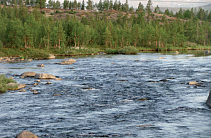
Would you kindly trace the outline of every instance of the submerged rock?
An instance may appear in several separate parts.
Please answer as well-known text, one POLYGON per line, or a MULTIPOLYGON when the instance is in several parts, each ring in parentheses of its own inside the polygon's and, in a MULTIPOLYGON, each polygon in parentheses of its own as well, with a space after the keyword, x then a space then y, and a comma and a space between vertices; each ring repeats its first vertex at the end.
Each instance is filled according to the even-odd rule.
POLYGON ((45 67, 44 64, 40 64, 38 65, 36 66, 38 67, 45 67))
POLYGON ((38 136, 37 136, 33 133, 29 131, 23 131, 17 135, 16 134, 16 138, 38 138, 38 136))
POLYGON ((57 78, 53 75, 45 73, 37 73, 35 76, 36 79, 54 79, 57 78))
POLYGON ((207 99, 206 104, 210 107, 211 107, 211 90, 207 99))
POLYGON ((25 72, 21 74, 21 78, 29 77, 33 77, 37 74, 34 72, 25 72))
POLYGON ((69 60, 64 60, 59 64, 62 65, 69 65, 74 63, 75 62, 77 61, 73 59, 67 59, 69 60))

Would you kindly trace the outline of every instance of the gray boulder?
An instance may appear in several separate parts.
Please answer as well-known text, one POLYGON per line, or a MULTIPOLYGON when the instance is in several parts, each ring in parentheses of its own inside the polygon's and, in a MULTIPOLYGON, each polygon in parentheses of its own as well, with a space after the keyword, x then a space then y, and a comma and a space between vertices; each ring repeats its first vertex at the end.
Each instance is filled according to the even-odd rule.
POLYGON ((27 131, 23 131, 17 135, 16 134, 16 138, 37 138, 39 137, 34 134, 34 133, 27 131))
POLYGON ((206 103, 210 108, 211 106, 211 90, 208 97, 208 98, 206 102, 206 103))
POLYGON ((33 77, 37 74, 34 72, 25 72, 21 74, 21 78, 29 77, 33 77))
POLYGON ((36 75, 34 77, 37 79, 54 79, 57 78, 53 75, 45 73, 36 73, 36 75))

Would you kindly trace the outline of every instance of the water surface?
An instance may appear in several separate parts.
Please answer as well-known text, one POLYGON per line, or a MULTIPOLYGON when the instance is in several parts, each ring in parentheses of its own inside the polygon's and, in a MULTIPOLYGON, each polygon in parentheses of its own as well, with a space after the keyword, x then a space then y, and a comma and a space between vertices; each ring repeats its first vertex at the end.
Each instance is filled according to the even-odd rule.
POLYGON ((27 71, 34 71, 38 73, 50 73, 64 80, 60 81, 50 80, 51 85, 45 85, 48 80, 44 80, 35 87, 32 85, 36 79, 30 78, 20 79, 19 76, 14 77, 17 82, 27 84, 26 92, 10 91, 0 95, 0 137, 6 138, 15 137, 15 135, 24 130, 30 131, 42 138, 89 137, 210 137, 211 133, 210 129, 211 123, 211 110, 204 104, 211 88, 211 56, 207 55, 205 56, 202 50, 201 55, 190 52, 177 55, 170 53, 141 53, 137 55, 99 55, 90 57, 76 58, 77 62, 71 65, 62 65, 54 64, 62 61, 64 59, 44 60, 38 60, 26 63, 22 63, 6 64, 0 63, 0 74, 5 73, 8 77, 20 74, 27 71), (196 86, 186 85, 191 81, 195 81, 200 82, 201 86, 196 86), (40 94, 35 95, 30 91, 30 87, 37 90, 40 94), (44 68, 37 67, 36 64, 45 64, 44 68), (62 94, 59 96, 52 96, 55 94, 62 94))

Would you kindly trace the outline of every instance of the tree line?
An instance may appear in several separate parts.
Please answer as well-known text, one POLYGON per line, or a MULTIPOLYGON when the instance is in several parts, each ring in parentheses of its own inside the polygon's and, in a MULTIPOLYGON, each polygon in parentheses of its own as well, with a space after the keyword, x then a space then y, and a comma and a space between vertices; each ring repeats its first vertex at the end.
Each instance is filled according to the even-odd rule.
MULTIPOLYGON (((109 13, 105 12, 101 13, 96 11, 93 16, 91 13, 88 17, 84 17, 80 20, 75 16, 68 16, 64 19, 59 20, 52 17, 45 17, 36 7, 30 14, 24 6, 16 7, 18 6, 0 8, 0 48, 37 48, 42 49, 57 48, 57 49, 74 47, 95 46, 105 48, 115 48, 128 46, 143 47, 149 48, 152 47, 163 48, 171 46, 172 47, 183 47, 187 46, 186 41, 198 45, 210 45, 211 41, 211 26, 209 20, 209 16, 201 16, 198 11, 197 13, 191 12, 191 16, 187 18, 186 11, 174 16, 182 16, 185 20, 178 18, 174 21, 172 21, 166 18, 168 16, 162 16, 162 18, 157 18, 152 12, 151 5, 148 1, 148 6, 143 9, 143 5, 139 5, 137 12, 127 13, 129 12, 118 12, 116 20, 108 20, 109 13), (204 21, 200 20, 200 17, 204 17, 204 21)), ((160 11, 156 9, 158 13, 160 11)))

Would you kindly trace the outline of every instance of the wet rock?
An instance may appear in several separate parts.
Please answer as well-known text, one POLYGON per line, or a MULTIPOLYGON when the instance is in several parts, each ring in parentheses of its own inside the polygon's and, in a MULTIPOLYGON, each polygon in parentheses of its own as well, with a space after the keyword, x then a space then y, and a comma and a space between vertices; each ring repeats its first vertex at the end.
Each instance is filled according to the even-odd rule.
POLYGON ((51 82, 47 82, 46 84, 51 84, 51 82))
POLYGON ((153 126, 151 124, 148 124, 144 125, 140 125, 137 127, 146 127, 153 126))
POLYGON ((44 64, 40 64, 38 65, 36 66, 38 67, 45 67, 44 64))
POLYGON ((21 90, 18 91, 20 92, 25 92, 26 90, 25 89, 21 89, 21 90))
POLYGON ((21 78, 29 77, 33 77, 37 74, 34 72, 25 72, 21 74, 21 78))
POLYGON ((211 106, 211 90, 208 97, 208 98, 206 102, 206 103, 210 108, 211 106))
POLYGON ((61 94, 55 94, 52 96, 61 96, 61 94))
POLYGON ((74 63, 75 62, 77 61, 73 59, 67 59, 69 60, 64 60, 59 64, 62 65, 69 65, 74 63))
POLYGON ((38 138, 38 136, 37 136, 33 133, 29 131, 23 131, 17 135, 16 134, 16 138, 38 138))
POLYGON ((135 60, 136 62, 140 60, 135 60))
POLYGON ((163 80, 158 80, 162 82, 167 82, 169 80, 165 79, 161 79, 163 80))
POLYGON ((151 83, 156 83, 158 81, 147 81, 151 83))
POLYGON ((48 60, 49 59, 55 59, 55 56, 53 54, 49 54, 48 60))
POLYGON ((18 90, 23 88, 27 86, 24 84, 12 83, 8 83, 7 86, 8 90, 18 90))
POLYGON ((54 79, 57 78, 53 75, 45 73, 37 73, 34 77, 37 79, 54 79))
POLYGON ((179 54, 179 52, 177 51, 175 51, 175 54, 179 54))
POLYGON ((24 84, 18 84, 18 89, 21 89, 26 87, 26 85, 24 84))
POLYGON ((165 57, 159 57, 159 59, 165 59, 165 57))
POLYGON ((149 100, 145 98, 141 98, 136 100, 142 101, 149 100))
POLYGON ((36 80, 35 82, 42 82, 40 80, 36 80))
POLYGON ((36 91, 38 90, 30 90, 34 93, 32 94, 40 94, 36 91))
POLYGON ((62 78, 55 78, 56 81, 62 80, 62 78))
POLYGON ((192 82, 187 83, 190 85, 195 85, 199 82, 194 81, 192 82))
POLYGON ((29 59, 26 61, 30 62, 34 60, 33 59, 29 59))
POLYGON ((37 83, 32 84, 35 86, 36 86, 39 84, 37 83))

